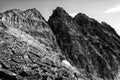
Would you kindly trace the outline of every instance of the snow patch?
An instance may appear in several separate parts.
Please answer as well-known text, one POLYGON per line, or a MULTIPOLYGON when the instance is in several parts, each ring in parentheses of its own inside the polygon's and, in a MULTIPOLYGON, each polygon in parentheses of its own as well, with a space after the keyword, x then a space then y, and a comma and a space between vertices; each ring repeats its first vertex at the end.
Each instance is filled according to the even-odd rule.
POLYGON ((63 60, 62 62, 67 65, 70 66, 72 65, 66 60, 63 60))

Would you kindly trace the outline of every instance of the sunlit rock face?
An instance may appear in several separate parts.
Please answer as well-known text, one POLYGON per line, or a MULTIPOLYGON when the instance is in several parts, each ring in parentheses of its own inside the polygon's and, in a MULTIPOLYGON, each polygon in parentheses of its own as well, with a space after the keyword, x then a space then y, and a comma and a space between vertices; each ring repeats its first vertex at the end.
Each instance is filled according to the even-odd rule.
POLYGON ((29 9, 25 11, 22 11, 18 9, 9 10, 0 14, 0 80, 77 80, 78 77, 75 76, 73 71, 69 68, 63 65, 60 59, 60 55, 62 58, 61 51, 58 46, 56 39, 50 27, 46 22, 39 11, 34 8, 33 9, 29 9))
POLYGON ((78 71, 83 72, 84 75, 91 80, 115 80, 118 74, 120 62, 120 38, 115 31, 111 26, 104 22, 100 23, 95 20, 96 19, 90 18, 84 14, 80 13, 78 14, 73 18, 70 16, 68 14, 63 8, 57 7, 53 12, 48 21, 48 23, 50 26, 53 32, 56 36, 58 45, 59 45, 61 50, 63 51, 62 54, 66 56, 66 59, 73 65, 71 66, 75 66, 80 70, 78 71))

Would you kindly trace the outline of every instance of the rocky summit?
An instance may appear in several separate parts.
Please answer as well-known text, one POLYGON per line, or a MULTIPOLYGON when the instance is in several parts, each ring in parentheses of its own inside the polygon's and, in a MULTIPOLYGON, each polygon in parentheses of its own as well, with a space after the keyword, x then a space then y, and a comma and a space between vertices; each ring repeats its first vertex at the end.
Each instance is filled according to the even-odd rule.
POLYGON ((57 7, 53 12, 53 13, 50 17, 48 23, 50 26, 53 32, 56 36, 57 41, 60 48, 63 52, 62 54, 65 55, 67 60, 81 72, 85 74, 85 76, 89 78, 91 80, 113 80, 117 79, 117 76, 119 72, 120 58, 120 38, 119 36, 111 26, 104 22, 100 23, 94 19, 92 18, 90 18, 86 15, 82 13, 78 13, 73 19, 63 8, 57 7))
POLYGON ((34 8, 23 11, 16 9, 8 10, 4 12, 0 13, 0 80, 119 80, 120 75, 119 77, 120 71, 119 72, 120 59, 120 38, 119 36, 113 28, 108 24, 104 22, 100 23, 94 19, 90 18, 86 15, 82 13, 77 14, 73 19, 63 8, 59 7, 57 7, 53 12, 48 21, 49 22, 46 21, 42 15, 38 10, 34 8))

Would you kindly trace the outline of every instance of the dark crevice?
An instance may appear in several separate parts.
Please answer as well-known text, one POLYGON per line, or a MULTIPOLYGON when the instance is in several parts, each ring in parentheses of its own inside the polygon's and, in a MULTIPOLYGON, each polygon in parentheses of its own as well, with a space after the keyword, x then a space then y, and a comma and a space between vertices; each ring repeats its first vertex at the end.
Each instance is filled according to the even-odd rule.
POLYGON ((7 74, 4 72, 0 71, 0 79, 5 80, 16 80, 18 79, 14 76, 10 76, 12 75, 7 74))
POLYGON ((20 76, 25 77, 29 76, 25 71, 21 71, 23 72, 19 73, 20 76))

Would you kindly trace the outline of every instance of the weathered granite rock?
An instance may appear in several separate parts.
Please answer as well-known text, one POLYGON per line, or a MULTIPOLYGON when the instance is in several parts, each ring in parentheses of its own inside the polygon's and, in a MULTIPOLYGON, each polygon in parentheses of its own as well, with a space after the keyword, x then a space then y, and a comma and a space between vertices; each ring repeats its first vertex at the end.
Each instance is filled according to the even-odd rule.
POLYGON ((9 10, 0 14, 0 80, 77 80, 78 77, 79 79, 79 74, 73 71, 75 69, 72 69, 63 65, 62 66, 62 62, 60 58, 63 58, 61 54, 61 50, 60 50, 56 41, 56 39, 51 29, 42 16, 39 11, 34 8, 25 11, 21 11, 18 9, 9 10))
POLYGON ((89 79, 92 80, 115 80, 117 76, 119 70, 120 60, 120 38, 115 31, 111 26, 104 22, 100 23, 95 20, 96 19, 90 18, 84 14, 80 13, 73 18, 70 16, 68 14, 63 8, 57 7, 53 12, 48 21, 48 23, 50 26, 53 32, 56 36, 58 44, 59 44, 60 48, 63 52, 63 55, 65 55, 67 59, 72 65, 77 67, 79 70, 80 71, 84 72, 89 79))

